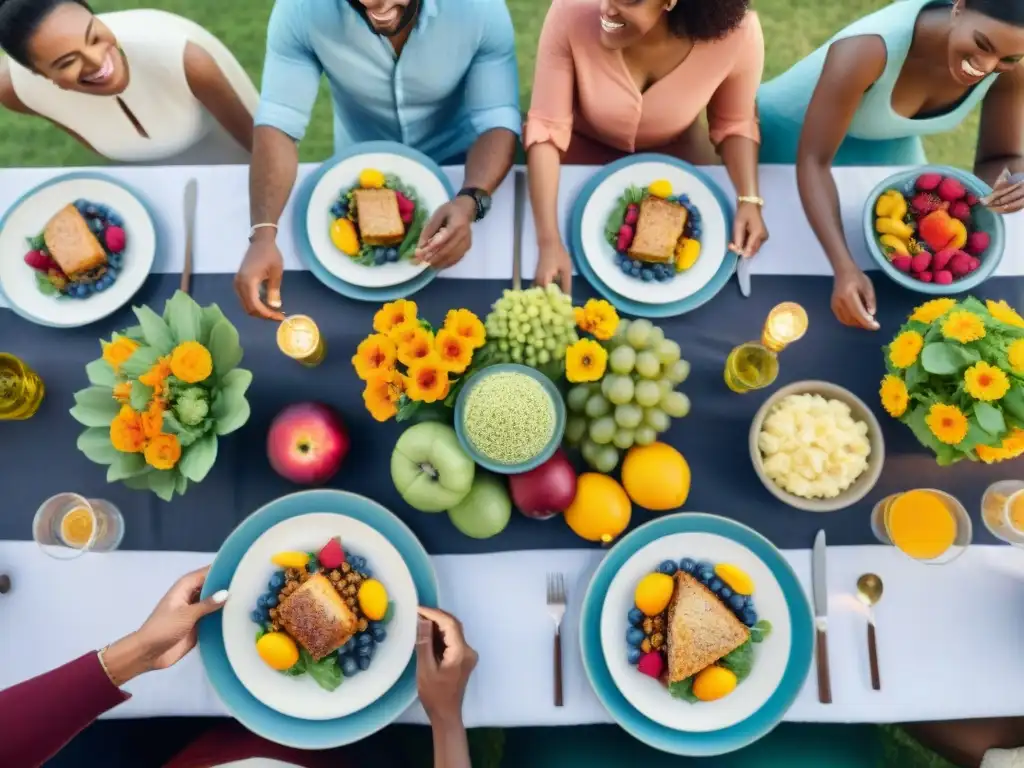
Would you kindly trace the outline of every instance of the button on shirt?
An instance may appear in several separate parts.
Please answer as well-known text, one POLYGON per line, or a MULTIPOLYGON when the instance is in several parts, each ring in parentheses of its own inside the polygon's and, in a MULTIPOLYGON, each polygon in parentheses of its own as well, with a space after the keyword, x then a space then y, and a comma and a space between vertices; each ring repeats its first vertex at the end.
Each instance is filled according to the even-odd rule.
POLYGON ((422 0, 414 28, 398 57, 387 38, 376 34, 346 0, 277 0, 270 19, 260 105, 254 123, 275 127, 299 141, 306 132, 322 73, 327 76, 333 99, 335 119, 335 151, 360 141, 395 140, 421 151, 439 163, 460 159, 479 135, 496 127, 519 133, 521 124, 513 28, 504 0, 422 0))

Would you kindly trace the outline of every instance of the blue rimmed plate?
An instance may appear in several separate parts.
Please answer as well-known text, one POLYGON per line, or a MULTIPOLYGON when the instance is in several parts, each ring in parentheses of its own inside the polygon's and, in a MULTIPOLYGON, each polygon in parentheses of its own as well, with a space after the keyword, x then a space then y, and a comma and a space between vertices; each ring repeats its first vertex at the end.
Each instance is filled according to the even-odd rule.
POLYGON ((80 327, 99 321, 127 305, 143 285, 153 268, 158 246, 156 218, 145 199, 134 189, 111 177, 99 173, 83 172, 62 175, 48 180, 25 193, 4 215, 0 223, 0 294, 15 313, 35 324, 58 328, 80 327), (81 299, 44 295, 37 287, 35 271, 23 261, 28 248, 27 238, 37 236, 60 209, 79 199, 109 207, 123 219, 127 240, 122 269, 115 282, 106 290, 81 299))
POLYGON ((341 190, 354 186, 361 170, 375 168, 387 174, 394 173, 405 183, 416 190, 420 203, 431 213, 454 196, 454 190, 444 171, 424 154, 397 143, 381 141, 357 144, 329 159, 304 182, 298 193, 293 222, 296 241, 302 261, 318 279, 333 290, 352 299, 380 303, 406 297, 421 289, 437 276, 437 270, 408 262, 370 267, 359 266, 335 248, 329 238, 330 219, 329 210, 341 190))
POLYGON ((710 300, 722 289, 736 269, 737 256, 727 249, 732 230, 733 213, 727 198, 715 182, 698 168, 678 159, 658 154, 638 154, 621 159, 604 167, 584 185, 574 204, 570 219, 571 248, 576 268, 594 288, 620 310, 635 316, 660 318, 680 315, 693 310, 710 300), (703 233, 701 237, 702 253, 694 267, 664 283, 646 282, 625 275, 616 265, 614 251, 604 238, 606 219, 621 194, 629 185, 646 186, 659 178, 671 181, 675 195, 686 194, 701 213, 703 233))
MULTIPOLYGON (((813 624, 810 605, 800 583, 782 555, 768 540, 748 527, 722 517, 696 513, 682 513, 656 519, 631 532, 614 546, 598 567, 587 590, 581 610, 580 642, 585 670, 598 698, 617 722, 634 737, 660 750, 686 756, 713 756, 737 750, 764 736, 779 723, 800 692, 811 666, 813 649, 813 624), (602 615, 618 574, 625 568, 638 567, 634 555, 665 538, 685 541, 684 534, 693 542, 718 540, 719 551, 708 553, 709 559, 743 549, 746 567, 760 569, 759 587, 770 579, 778 586, 778 596, 772 584, 767 603, 758 606, 774 625, 785 623, 789 631, 775 637, 775 649, 767 647, 774 641, 770 635, 759 655, 782 652, 778 671, 770 658, 758 658, 755 674, 723 701, 694 705, 671 699, 666 691, 657 691, 673 715, 671 727, 643 715, 615 684, 622 671, 610 669, 602 636, 602 615), (746 712, 738 721, 727 705, 732 696, 758 697, 752 707, 747 698, 733 700, 746 706, 746 712), (707 709, 690 711, 692 726, 678 720, 677 714, 685 719, 688 707, 707 709), (743 685, 752 685, 745 693, 743 685)), ((630 698, 654 696, 651 691, 643 690, 641 680, 637 691, 629 690, 630 698)), ((681 552, 679 556, 702 558, 701 553, 681 552)), ((626 619, 622 610, 620 634, 624 635, 626 619)), ((625 658, 624 647, 608 649, 625 658)), ((660 560, 650 563, 648 571, 656 568, 660 560)), ((665 554, 652 551, 652 558, 665 554)))
MULTIPOLYGON (((373 704, 344 717, 326 720, 306 720, 284 715, 258 701, 237 678, 225 651, 222 615, 218 612, 204 619, 199 626, 199 649, 207 675, 217 695, 231 714, 250 730, 271 741, 301 749, 328 749, 361 740, 391 723, 416 700, 415 659, 410 660, 396 683, 373 704)), ((363 496, 337 490, 311 490, 285 496, 266 505, 245 519, 228 537, 215 558, 203 590, 203 597, 228 587, 243 556, 265 532, 282 521, 311 513, 323 513, 343 515, 370 526, 386 538, 398 551, 410 571, 420 603, 427 606, 438 606, 438 592, 436 575, 426 551, 407 526, 383 506, 363 496)))

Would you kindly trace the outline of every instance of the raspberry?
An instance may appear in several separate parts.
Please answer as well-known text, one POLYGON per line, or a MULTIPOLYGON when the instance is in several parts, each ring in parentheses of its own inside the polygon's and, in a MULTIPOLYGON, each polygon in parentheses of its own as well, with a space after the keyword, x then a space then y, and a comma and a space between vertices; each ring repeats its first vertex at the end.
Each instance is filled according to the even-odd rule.
POLYGON ((951 272, 947 270, 941 270, 934 273, 934 282, 938 284, 947 285, 951 284, 953 281, 953 276, 951 272))
POLYGON ((948 267, 949 271, 956 277, 962 277, 970 272, 971 257, 966 253, 962 251, 957 251, 950 261, 948 267))
POLYGON ((660 652, 653 651, 645 654, 641 657, 637 665, 637 669, 643 674, 647 675, 655 679, 659 679, 664 669, 664 658, 660 652))
POLYGON ((118 226, 109 226, 104 233, 104 240, 107 248, 110 252, 115 254, 123 252, 126 245, 126 235, 124 229, 118 226))
POLYGON ((52 267, 56 266, 48 254, 39 250, 35 250, 27 252, 24 258, 25 263, 33 269, 39 271, 47 271, 52 267))
POLYGON ((969 272, 973 272, 979 268, 981 264, 981 260, 976 257, 971 257, 969 269, 969 272))
POLYGON ((929 283, 933 282, 933 273, 929 271, 922 272, 916 273, 913 276, 922 282, 929 283))
POLYGON ((946 248, 937 252, 933 258, 932 266, 935 271, 939 271, 946 270, 949 263, 957 251, 953 249, 946 248))
POLYGON ((932 259, 932 255, 927 252, 921 252, 911 258, 911 271, 917 273, 924 272, 928 270, 931 265, 932 259))
POLYGON ((412 213, 415 208, 415 204, 400 192, 396 191, 396 197, 400 214, 407 212, 412 213))
POLYGON ((971 193, 968 193, 965 198, 967 204, 972 207, 978 204, 979 201, 977 196, 971 193))
POLYGON ((925 173, 918 177, 915 183, 915 187, 918 191, 929 192, 934 191, 941 183, 943 179, 941 175, 936 173, 925 173))
POLYGON ((951 216, 964 222, 965 223, 969 223, 971 218, 971 207, 963 200, 959 200, 950 204, 949 211, 951 216))
POLYGON ((946 177, 939 185, 937 189, 937 193, 940 198, 945 201, 950 202, 958 201, 965 197, 967 193, 965 187, 956 179, 952 177, 946 177))
POLYGON ((942 201, 935 195, 931 193, 921 192, 912 197, 911 206, 915 214, 919 216, 924 216, 942 207, 942 201))
POLYGON ((990 243, 990 237, 986 232, 980 231, 976 231, 969 234, 965 249, 968 253, 975 256, 982 254, 988 247, 990 243))
POLYGON ((635 204, 629 204, 627 207, 624 219, 624 223, 627 224, 632 225, 636 223, 639 217, 639 207, 635 204))
POLYGON ((891 264, 898 270, 905 273, 909 273, 911 271, 912 261, 911 257, 906 255, 895 256, 891 261, 891 264))
POLYGON ((634 236, 634 231, 632 227, 624 223, 619 229, 616 247, 616 251, 623 252, 627 251, 631 244, 634 236))

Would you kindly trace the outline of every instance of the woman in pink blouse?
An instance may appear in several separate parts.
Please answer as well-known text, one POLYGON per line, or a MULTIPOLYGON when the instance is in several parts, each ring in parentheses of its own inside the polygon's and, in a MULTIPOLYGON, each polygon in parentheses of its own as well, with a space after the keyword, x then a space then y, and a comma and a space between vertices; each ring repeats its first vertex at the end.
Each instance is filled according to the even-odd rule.
POLYGON ((711 161, 710 147, 698 118, 706 108, 710 137, 739 195, 731 249, 745 258, 754 255, 768 236, 761 213, 757 171, 759 136, 755 99, 762 75, 764 55, 762 31, 756 14, 748 10, 749 0, 553 0, 541 32, 532 101, 525 128, 531 202, 536 225, 540 256, 535 280, 544 285, 556 279, 567 292, 570 286, 571 262, 559 232, 557 206, 560 164, 603 164, 636 151, 660 151, 698 164, 711 161))

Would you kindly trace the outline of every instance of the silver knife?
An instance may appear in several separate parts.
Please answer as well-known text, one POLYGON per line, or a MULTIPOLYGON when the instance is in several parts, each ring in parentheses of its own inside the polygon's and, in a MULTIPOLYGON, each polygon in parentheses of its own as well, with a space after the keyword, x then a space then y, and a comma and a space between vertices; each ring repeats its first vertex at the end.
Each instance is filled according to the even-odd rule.
POLYGON ((513 168, 514 190, 514 203, 513 262, 513 290, 520 290, 522 282, 522 236, 526 199, 526 183, 525 170, 518 168, 513 168))
POLYGON ((193 178, 188 181, 185 189, 184 200, 185 235, 185 258, 181 278, 180 288, 184 293, 188 294, 190 290, 190 282, 193 269, 193 254, 195 221, 197 202, 197 180, 193 178))
POLYGON ((751 294, 751 283, 750 279, 751 259, 739 257, 736 269, 737 279, 741 295, 745 298, 749 298, 751 294))
POLYGON ((815 618, 817 676, 820 702, 824 704, 832 703, 827 640, 828 596, 826 561, 826 538, 824 530, 820 530, 816 536, 813 548, 812 561, 812 588, 815 618))

